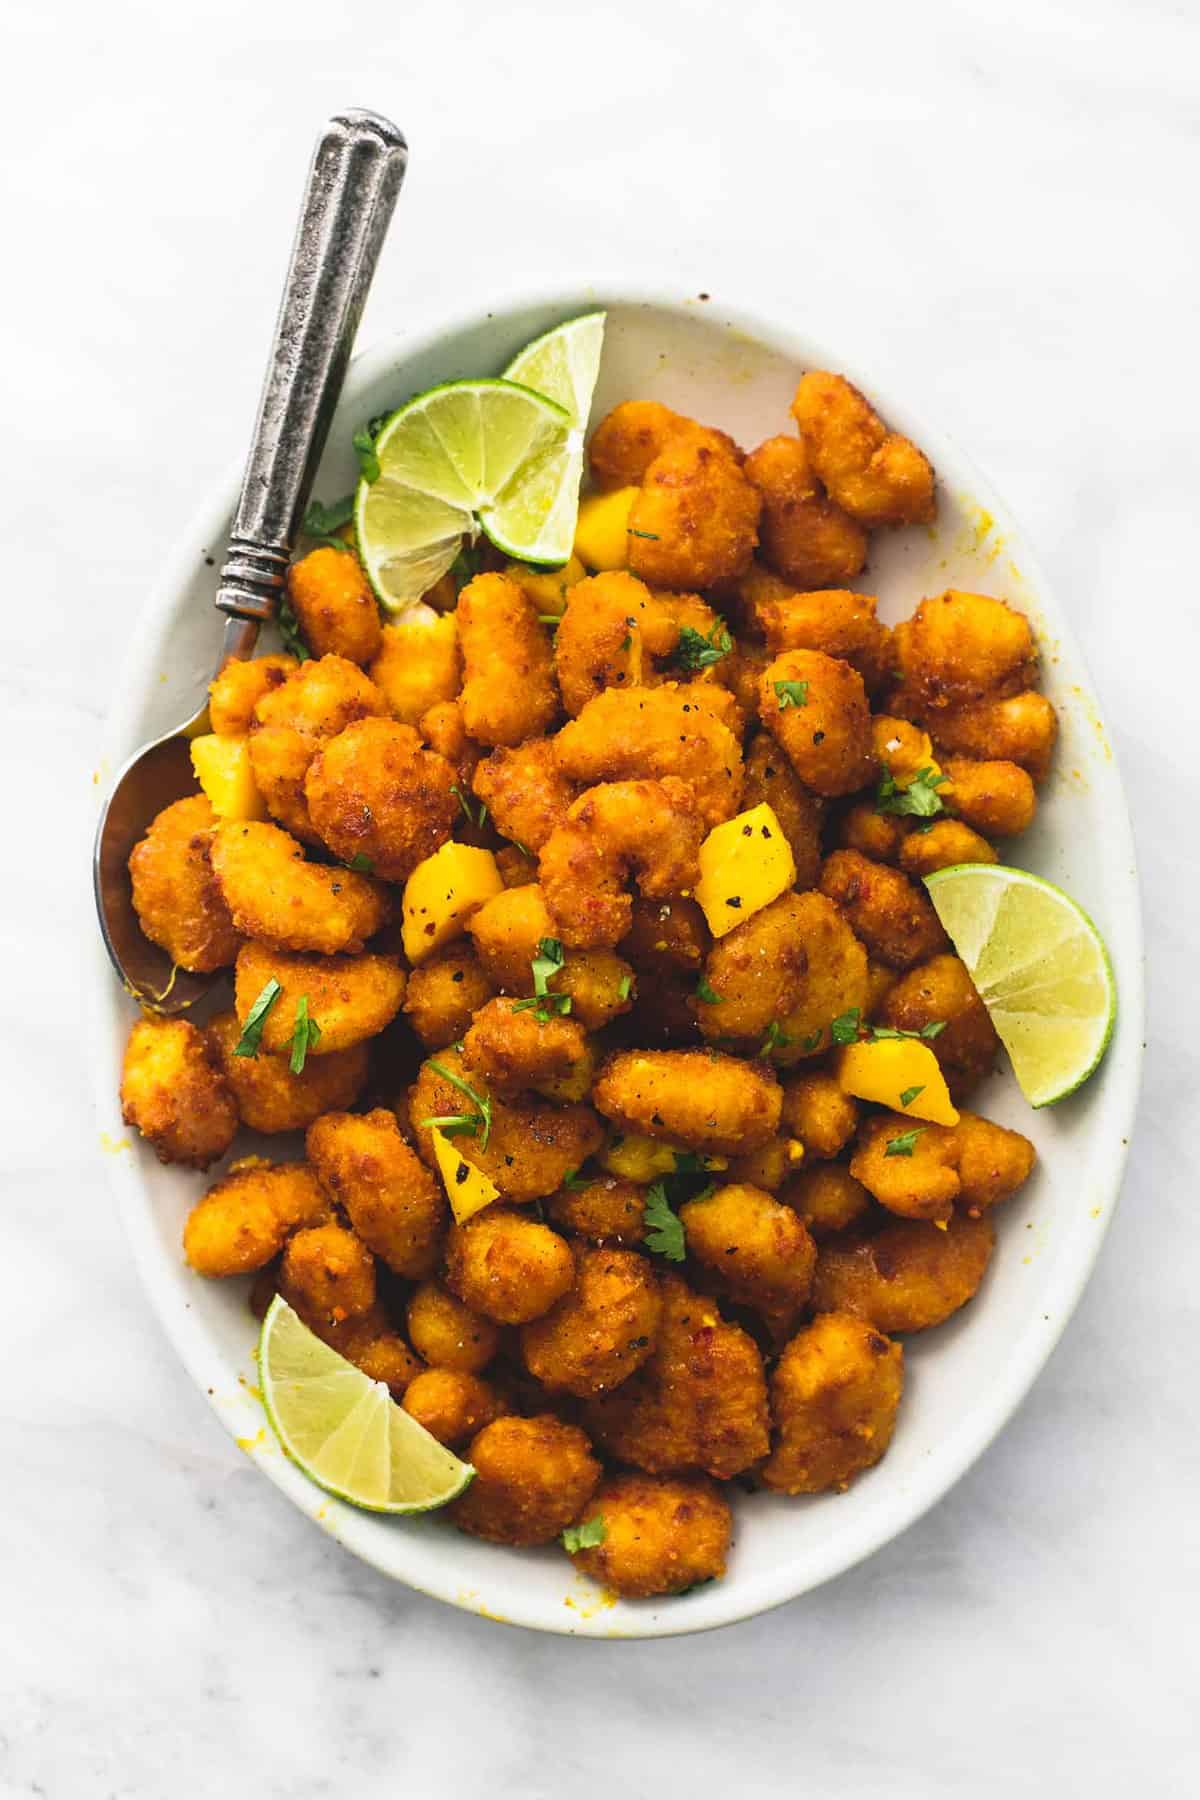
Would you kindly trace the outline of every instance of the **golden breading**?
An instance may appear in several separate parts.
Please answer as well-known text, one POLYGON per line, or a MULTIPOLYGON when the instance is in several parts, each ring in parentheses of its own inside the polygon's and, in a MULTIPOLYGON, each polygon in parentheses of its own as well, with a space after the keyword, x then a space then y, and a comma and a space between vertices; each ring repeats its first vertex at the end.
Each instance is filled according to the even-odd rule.
POLYGON ((859 673, 869 694, 878 691, 893 673, 894 657, 889 629, 876 617, 877 599, 846 589, 822 589, 766 596, 754 606, 755 617, 773 656, 794 649, 813 650, 850 663, 859 673))
POLYGON ((953 1212, 976 1214, 1017 1192, 1032 1171, 1036 1153, 1025 1136, 963 1111, 957 1126, 921 1125, 914 1130, 911 1119, 895 1113, 874 1114, 862 1124, 850 1170, 885 1208, 902 1216, 932 1220, 948 1220, 953 1212))
POLYGON ((370 662, 380 649, 381 633, 378 604, 363 569, 353 552, 322 545, 289 566, 286 587, 302 636, 315 657, 333 653, 361 666, 370 662))
POLYGON ((243 1275, 261 1269, 277 1255, 293 1230, 320 1225, 331 1218, 330 1204, 314 1173, 302 1164, 272 1165, 251 1157, 243 1164, 236 1164, 193 1205, 184 1227, 183 1246, 187 1263, 200 1274, 216 1278, 243 1275))
POLYGON ((383 1107, 362 1115, 329 1111, 307 1130, 306 1153, 327 1193, 342 1207, 359 1239, 397 1275, 420 1281, 434 1271, 450 1215, 440 1185, 401 1136, 394 1113, 383 1107))
POLYGON ((451 1229, 446 1249, 445 1282, 469 1308, 500 1324, 520 1325, 545 1313, 572 1287, 574 1264, 568 1243, 550 1228, 512 1207, 494 1204, 451 1229))
POLYGON ((816 1242, 821 1243, 865 1219, 873 1209, 872 1197, 842 1163, 824 1162, 803 1168, 789 1180, 780 1193, 780 1199, 796 1212, 816 1242))
MULTIPOLYGON (((467 735, 459 700, 438 702, 421 715, 418 728, 425 747, 443 757, 454 771, 454 782, 464 796, 470 793, 475 771, 484 755, 483 748, 467 735)), ((475 841, 467 830, 468 841, 475 841)))
POLYGON ((476 796, 488 807, 497 832, 536 854, 552 833, 566 818, 569 807, 579 795, 579 786, 561 771, 557 756, 556 740, 536 737, 515 748, 498 748, 476 766, 471 782, 476 796))
POLYGON ((551 1223, 561 1230, 593 1243, 623 1245, 641 1243, 644 1237, 645 1188, 640 1183, 608 1174, 598 1174, 587 1179, 584 1186, 565 1186, 547 1199, 546 1210, 551 1223))
POLYGON ((250 734, 250 759, 255 783, 271 815, 307 844, 320 841, 311 819, 305 794, 305 781, 309 766, 324 739, 334 737, 356 720, 386 717, 389 708, 383 695, 357 666, 343 657, 327 656, 303 662, 284 682, 263 694, 255 705, 250 734))
POLYGON ((458 1448, 485 1426, 509 1411, 507 1404, 492 1386, 477 1376, 466 1372, 431 1368, 419 1372, 407 1387, 402 1400, 403 1409, 440 1442, 452 1448, 458 1448))
POLYGON ((646 470, 629 518, 629 564, 632 572, 650 584, 678 590, 702 590, 739 575, 749 563, 756 546, 761 497, 715 434, 690 432, 668 441, 646 470))
POLYGON ((781 1088, 769 1069, 717 1051, 705 1050, 618 1052, 605 1063, 593 1089, 593 1104, 621 1130, 716 1154, 739 1154, 756 1148, 775 1133, 780 1120, 781 1088))
POLYGON ((211 846, 216 817, 205 795, 194 795, 178 801, 160 811, 129 857, 133 904, 142 930, 149 940, 163 948, 177 966, 192 972, 208 972, 228 966, 236 958, 240 938, 211 866, 211 846))
POLYGON ((742 636, 734 640, 733 648, 711 670, 714 681, 728 690, 736 701, 745 720, 755 720, 758 713, 759 682, 763 671, 771 659, 765 644, 753 638, 742 636))
POLYGON ((849 663, 817 651, 796 649, 777 656, 765 669, 759 683, 759 717, 786 753, 801 781, 818 795, 835 796, 855 791, 873 778, 876 766, 872 742, 870 714, 864 685, 858 673, 849 663))
POLYGON ((268 981, 276 980, 281 990, 264 1018, 260 1045, 269 1054, 290 1053, 295 1030, 298 1001, 306 997, 308 1016, 320 1029, 319 1042, 309 1044, 308 1055, 321 1057, 347 1049, 379 1034, 399 1011, 405 991, 405 974, 395 956, 375 955, 324 957, 291 954, 248 942, 239 953, 235 973, 235 1008, 242 1027, 268 981))
POLYGON ((923 711, 931 713, 991 696, 1011 695, 1033 686, 1037 678, 1037 651, 1027 617, 1001 600, 951 589, 936 597, 923 600, 912 615, 895 627, 893 646, 902 686, 923 711))
POLYGON ((602 491, 641 485, 650 466, 668 443, 692 434, 721 441, 732 456, 737 454, 736 444, 723 433, 709 432, 695 421, 654 401, 633 400, 618 404, 596 426, 588 447, 589 464, 594 482, 602 491))
POLYGON ((604 689, 638 687, 649 678, 651 659, 668 655, 678 644, 679 628, 669 609, 642 581, 622 570, 584 578, 569 590, 566 607, 554 637, 554 663, 564 707, 574 717, 604 689))
POLYGON ((724 1321, 715 1302, 691 1291, 679 1276, 665 1274, 661 1279, 663 1307, 657 1342, 646 1366, 614 1392, 594 1398, 587 1406, 585 1420, 596 1442, 613 1457, 650 1473, 672 1473, 700 1469, 717 1479, 729 1479, 761 1460, 768 1450, 768 1408, 761 1354, 750 1336, 739 1327, 724 1321))
POLYGON ((419 1356, 431 1367, 472 1374, 478 1373, 491 1362, 499 1347, 500 1332, 493 1322, 468 1308, 439 1282, 430 1280, 421 1284, 407 1301, 406 1320, 410 1339, 419 1356))
POLYGON ((304 1320, 334 1326, 370 1311, 376 1300, 375 1259, 354 1232, 335 1222, 299 1229, 287 1241, 279 1276, 279 1291, 304 1320))
POLYGON ((656 1275, 645 1257, 631 1251, 605 1247, 576 1248, 574 1285, 549 1311, 521 1327, 521 1354, 529 1372, 550 1392, 567 1392, 583 1399, 616 1388, 648 1360, 656 1339, 662 1307, 656 1275))
POLYGON ((743 774, 740 741, 697 694, 696 685, 671 682, 654 687, 625 690, 610 688, 587 703, 578 717, 560 731, 554 742, 559 768, 569 777, 588 784, 675 776, 687 783, 705 829, 732 817, 741 805, 743 774))
POLYGON ((351 1108, 365 1087, 368 1073, 368 1052, 365 1044, 318 1057, 308 1056, 300 1074, 291 1073, 288 1057, 260 1052, 252 1058, 235 1054, 242 1030, 235 1012, 231 1009, 212 1018, 207 1027, 207 1036, 231 1090, 241 1122, 254 1132, 272 1134, 305 1129, 323 1113, 351 1108))
POLYGON ((476 576, 461 592, 456 613, 464 670, 461 704, 467 732, 480 743, 491 746, 513 746, 544 732, 559 712, 550 635, 539 622, 537 606, 517 584, 504 575, 489 573, 476 576))
POLYGON ((628 962, 606 947, 584 950, 566 949, 562 973, 551 983, 553 990, 568 995, 572 1001, 573 1016, 590 1032, 598 1031, 619 1016, 629 1012, 633 1004, 633 972, 628 962))
POLYGON ((461 689, 462 669, 455 614, 433 615, 418 611, 401 622, 383 625, 379 650, 370 664, 368 674, 384 696, 392 716, 400 722, 416 726, 433 707, 455 701, 461 689))
POLYGON ((571 1553, 575 1567, 609 1591, 630 1599, 680 1593, 697 1584, 722 1577, 732 1531, 732 1511, 716 1486, 705 1478, 655 1477, 635 1472, 608 1475, 582 1511, 578 1523, 599 1517, 605 1522, 602 1542, 571 1553))
POLYGON ((269 823, 227 820, 216 826, 210 849, 211 866, 237 932, 278 949, 326 954, 359 951, 390 917, 390 902, 382 886, 362 874, 307 862, 302 845, 282 829, 269 823))
POLYGON ((772 1453, 760 1472, 764 1486, 789 1495, 845 1489, 857 1474, 879 1462, 890 1444, 903 1386, 903 1350, 874 1327, 849 1312, 823 1313, 787 1344, 771 1377, 770 1392, 775 1430, 772 1453))
POLYGON ((861 526, 822 492, 802 438, 781 435, 769 438, 748 455, 743 466, 745 474, 764 497, 759 527, 760 554, 772 569, 801 588, 814 589, 851 580, 861 572, 867 558, 867 536, 861 526))
POLYGON ((800 891, 816 886, 822 855, 821 835, 824 816, 824 803, 804 785, 770 732, 761 731, 754 736, 745 752, 742 810, 750 810, 763 803, 770 805, 791 848, 796 869, 795 888, 800 891))
POLYGON ((705 831, 689 784, 668 775, 662 779, 611 782, 587 789, 569 811, 568 822, 553 833, 538 858, 541 892, 562 943, 581 949, 614 946, 628 933, 632 920, 632 902, 624 884, 635 877, 644 898, 682 895, 695 885, 699 875, 698 851, 705 831))
POLYGON ((961 1187, 956 1209, 975 1217, 1015 1193, 1028 1178, 1037 1162, 1033 1144, 1021 1134, 967 1111, 962 1111, 955 1132, 957 1168, 961 1187))
POLYGON ((820 877, 820 891, 837 904, 857 936, 875 958, 903 971, 947 948, 947 937, 926 895, 902 873, 851 850, 837 850, 826 859, 820 877))
POLYGON ((388 1387, 394 1399, 400 1400, 422 1369, 422 1365, 388 1319, 381 1305, 377 1302, 372 1307, 341 1322, 308 1321, 311 1329, 372 1380, 381 1382, 388 1387))
POLYGON ((862 1009, 864 1017, 869 1020, 878 1019, 882 1007, 887 997, 900 978, 898 972, 884 963, 868 958, 868 988, 867 999, 862 1009))
POLYGON ((504 844, 495 851, 495 859, 505 887, 509 888, 534 884, 537 880, 537 859, 527 854, 519 845, 504 844))
POLYGON ((120 1089, 122 1118, 152 1145, 160 1161, 204 1169, 226 1153, 237 1130, 238 1114, 233 1095, 205 1035, 187 1020, 144 1016, 134 1024, 125 1048, 120 1089))
POLYGON ((798 940, 807 955, 808 968, 801 999, 781 1023, 788 1044, 780 1043, 772 1052, 776 1063, 790 1064, 822 1053, 830 1047, 832 1021, 854 1008, 865 1009, 868 991, 868 965, 866 951, 834 903, 821 893, 810 892, 797 896, 800 904, 792 913, 798 940))
POLYGON ((631 927, 619 946, 622 952, 638 971, 669 967, 698 972, 711 945, 711 939, 702 910, 695 901, 679 897, 660 901, 635 899, 631 927))
POLYGON ((808 1299, 817 1249, 798 1213, 763 1190, 747 1183, 728 1183, 684 1204, 679 1210, 690 1256, 719 1274, 731 1297, 761 1313, 770 1322, 789 1322, 808 1299))
POLYGON ((855 851, 875 862, 893 864, 899 863, 903 846, 912 829, 913 819, 878 812, 873 801, 860 801, 853 804, 842 814, 837 827, 837 842, 839 847, 855 851))
POLYGON ((409 974, 403 1010, 417 1036, 428 1049, 438 1050, 462 1038, 469 1027, 473 1016, 492 997, 493 989, 473 948, 462 940, 435 952, 409 974))
POLYGON ((808 371, 800 381, 791 408, 817 474, 833 500, 866 527, 930 522, 935 514, 934 475, 926 456, 908 439, 888 430, 862 393, 840 375, 822 371, 808 371))
POLYGON ((943 868, 965 863, 993 863, 999 860, 997 853, 988 841, 957 818, 936 819, 926 832, 918 830, 907 835, 900 846, 899 861, 901 870, 912 878, 921 879, 943 868))
MULTIPOLYGON (((545 902, 541 886, 533 883, 510 889, 488 901, 473 916, 468 927, 484 971, 493 986, 510 995, 529 996, 533 992, 532 961, 538 956, 541 939, 556 936, 557 928, 545 902)), ((561 971, 548 979, 549 992, 570 995, 573 1015, 589 1031, 596 1031, 631 1009, 633 971, 629 963, 606 948, 587 950, 566 949, 561 971)))
POLYGON ((944 1028, 928 1042, 946 1078, 952 1100, 960 1105, 992 1069, 1000 1046, 997 1034, 964 964, 953 954, 943 954, 917 966, 902 977, 889 992, 878 1012, 879 1023, 910 1032, 920 1032, 936 1021, 944 1028))
POLYGON ((788 892, 768 904, 711 946, 702 973, 705 990, 716 999, 696 999, 693 1006, 702 1032, 707 1039, 760 1039, 773 1021, 780 1022, 794 1010, 804 994, 809 960, 801 935, 806 911, 803 895, 788 892))
POLYGON ((283 654, 273 654, 250 660, 232 659, 223 666, 209 686, 209 718, 213 733, 224 736, 240 736, 249 732, 255 706, 265 693, 279 686, 300 666, 295 657, 283 654))
POLYGON ((836 1157, 851 1139, 857 1127, 860 1109, 858 1102, 842 1090, 834 1075, 826 1070, 815 1069, 787 1076, 783 1082, 782 1118, 785 1129, 801 1142, 807 1157, 826 1159, 836 1157))
POLYGON ((550 1542, 580 1513, 597 1485, 601 1471, 583 1431, 547 1413, 531 1418, 504 1416, 485 1426, 471 1441, 467 1455, 477 1474, 465 1492, 447 1511, 460 1530, 491 1542, 524 1548, 550 1542))
MULTIPOLYGON (((990 760, 992 764, 1015 763, 1030 775, 1036 785, 1048 774, 1057 734, 1057 718, 1051 702, 1038 692, 1030 691, 1003 698, 989 698, 927 716, 927 721, 935 731, 938 745, 955 757, 990 760)), ((902 688, 891 695, 888 704, 893 711, 917 717, 911 697, 902 688)), ((968 813, 961 799, 956 799, 956 810, 979 830, 988 830, 979 817, 968 813)), ((990 831, 1003 835, 994 825, 990 831)))
POLYGON ((1035 815, 1037 802, 1033 780, 1027 771, 1012 761, 981 761, 945 754, 938 748, 936 755, 940 766, 951 780, 944 797, 947 808, 972 828, 988 838, 1016 835, 1031 826, 1035 815))
POLYGON ((909 1332, 931 1328, 943 1322, 975 1295, 981 1284, 995 1244, 995 1229, 989 1217, 954 1216, 945 1227, 907 1219, 894 1219, 867 1237, 855 1232, 819 1247, 812 1302, 819 1311, 853 1312, 883 1332, 909 1332))
POLYGON ((769 1139, 755 1150, 738 1157, 730 1159, 726 1179, 731 1182, 748 1184, 774 1194, 781 1188, 800 1163, 804 1154, 803 1145, 795 1137, 777 1136, 769 1139))
POLYGON ((454 769, 441 755, 423 748, 416 730, 391 720, 368 719, 352 725, 323 746, 307 771, 305 791, 312 824, 324 843, 345 864, 365 855, 379 878, 399 882, 447 839, 458 810, 454 769))
POLYGON ((497 996, 478 1011, 463 1041, 464 1060, 470 1073, 480 1075, 491 1092, 510 1098, 528 1089, 541 1089, 547 1084, 571 1083, 581 1068, 591 1069, 589 1046, 583 1027, 574 1019, 554 1012, 539 1018, 542 1006, 531 1008, 523 1002, 497 996))

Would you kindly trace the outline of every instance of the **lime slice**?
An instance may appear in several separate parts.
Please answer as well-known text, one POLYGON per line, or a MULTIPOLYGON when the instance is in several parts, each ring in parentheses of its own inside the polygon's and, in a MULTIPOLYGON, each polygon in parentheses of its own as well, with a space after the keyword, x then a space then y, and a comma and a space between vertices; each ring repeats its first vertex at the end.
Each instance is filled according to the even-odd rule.
POLYGON ((261 1388, 267 1416, 285 1451, 317 1485, 353 1505, 374 1511, 401 1514, 425 1512, 444 1505, 465 1490, 475 1471, 458 1459, 393 1401, 385 1385, 372 1380, 316 1337, 280 1296, 275 1297, 264 1319, 258 1349, 261 1388))
POLYGON ((596 312, 573 319, 553 329, 526 346, 503 372, 505 379, 521 384, 554 401, 568 411, 573 425, 580 429, 586 427, 601 358, 606 317, 605 312, 596 312))
POLYGON ((1116 1016, 1116 987, 1105 943, 1084 911, 1062 890, 1028 872, 1002 865, 964 864, 945 868, 925 879, 930 900, 968 971, 1009 1054, 1020 1089, 1035 1108, 1053 1104, 1075 1091, 1096 1069, 1110 1041, 1116 1016))
POLYGON ((381 604, 392 614, 407 610, 450 568, 463 542, 481 529, 507 554, 523 561, 559 565, 570 557, 582 461, 581 437, 562 406, 505 379, 453 382, 416 397, 386 420, 373 444, 380 471, 374 482, 362 479, 355 494, 354 521, 360 555, 381 604))

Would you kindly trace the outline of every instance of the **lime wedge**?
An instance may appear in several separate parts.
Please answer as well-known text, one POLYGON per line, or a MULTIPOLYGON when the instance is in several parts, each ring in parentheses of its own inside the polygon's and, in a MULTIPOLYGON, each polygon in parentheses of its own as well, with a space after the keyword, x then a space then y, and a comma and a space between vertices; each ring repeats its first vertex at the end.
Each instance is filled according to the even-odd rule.
POLYGON ((606 313, 596 312, 570 320, 534 340, 519 353, 504 371, 504 378, 524 386, 554 401, 568 412, 573 425, 581 430, 586 427, 602 353, 606 313))
POLYGON ((277 1295, 264 1318, 258 1349, 261 1390, 268 1418, 286 1453, 320 1487, 357 1507, 402 1515, 440 1508, 465 1490, 475 1471, 458 1459, 393 1401, 385 1385, 373 1381, 317 1338, 283 1299, 277 1295))
POLYGON ((384 609, 393 614, 407 610, 450 568, 464 540, 483 530, 506 554, 527 562, 559 565, 570 557, 582 462, 582 440, 564 407, 505 379, 451 382, 417 397, 386 419, 373 444, 380 471, 374 482, 362 479, 355 494, 354 519, 360 557, 384 609))
POLYGON ((1110 1041, 1116 1017, 1116 987, 1108 952, 1097 930, 1080 906, 1059 888, 1025 871, 1001 865, 963 864, 945 868, 925 879, 932 904, 973 980, 1009 1056, 1021 1090, 1035 1108, 1051 1105, 1075 1091, 1096 1069, 1110 1041))

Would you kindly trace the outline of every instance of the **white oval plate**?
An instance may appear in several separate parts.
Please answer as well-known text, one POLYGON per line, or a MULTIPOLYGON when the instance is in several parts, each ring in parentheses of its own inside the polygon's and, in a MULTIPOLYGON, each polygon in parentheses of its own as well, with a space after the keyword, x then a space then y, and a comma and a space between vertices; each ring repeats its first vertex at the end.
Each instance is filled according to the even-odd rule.
MULTIPOLYGON (((736 1539, 726 1579, 674 1600, 612 1603, 574 1571, 560 1550, 513 1553, 466 1538, 438 1519, 388 1521, 324 1497, 279 1452, 254 1393, 254 1331, 243 1282, 202 1282, 184 1267, 179 1243, 185 1214, 204 1184, 196 1175, 161 1167, 143 1145, 128 1146, 117 1103, 121 1051, 134 1013, 97 944, 95 1058, 102 1143, 126 1145, 107 1159, 142 1277, 170 1338, 222 1422, 291 1501, 354 1554, 421 1591, 483 1615, 544 1630, 597 1637, 646 1637, 703 1630, 756 1614, 828 1580, 895 1537, 945 1494, 1004 1425, 1051 1353, 1090 1273, 1116 1200, 1135 1107, 1142 1046, 1142 944, 1133 848, 1121 783, 1080 655, 1016 525, 960 453, 869 372, 847 369, 841 353, 719 304, 594 292, 550 295, 385 343, 354 362, 315 491, 327 501, 350 489, 355 473, 349 438, 358 424, 443 379, 499 371, 532 336, 579 312, 606 305, 610 314, 595 419, 621 398, 655 398, 728 430, 748 446, 789 427, 788 401, 804 367, 847 370, 893 425, 911 435, 931 456, 940 480, 938 526, 876 537, 863 589, 879 594, 884 617, 905 616, 922 596, 956 585, 1007 597, 1032 615, 1042 643, 1046 688, 1059 710, 1063 735, 1034 830, 1010 848, 1021 864, 1067 888, 1095 918, 1113 953, 1122 1015, 1101 1072, 1071 1101, 1035 1116, 1006 1073, 989 1083, 980 1110, 1031 1135, 1040 1154, 1037 1174, 1001 1217, 999 1248, 979 1298, 942 1329, 908 1341, 906 1389, 894 1442, 885 1460, 844 1494, 811 1498, 737 1497, 736 1539)), ((109 722, 104 779, 142 742, 190 714, 211 673, 220 638, 211 598, 238 482, 234 475, 198 517, 151 598, 109 722)))

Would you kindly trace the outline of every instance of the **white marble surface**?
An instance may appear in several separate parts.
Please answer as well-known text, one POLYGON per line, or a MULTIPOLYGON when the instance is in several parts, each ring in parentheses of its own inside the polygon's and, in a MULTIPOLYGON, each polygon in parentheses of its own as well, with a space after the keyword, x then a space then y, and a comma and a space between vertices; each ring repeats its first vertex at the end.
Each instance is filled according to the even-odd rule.
POLYGON ((414 1795, 657 1796, 684 1770, 725 1793, 904 1800, 1034 1793, 1193 1795, 1200 1786, 1194 1619, 1200 1595, 1195 1394, 1197 1354, 1195 819, 1197 805, 1195 536, 1200 37, 1194 8, 1159 0, 916 0, 905 7, 659 0, 363 3, 9 0, 0 27, 6 93, 1 484, 7 515, 0 676, 4 804, 0 1082, 6 1118, 0 1438, 0 1796, 414 1795), (403 320, 409 294, 463 306, 524 271, 565 281, 611 271, 783 302, 866 367, 876 366, 968 446, 1027 524, 1085 645, 1128 782, 1143 871, 1151 961, 1147 1087, 1123 1201, 1090 1290, 1047 1372, 1014 1423, 951 1497, 900 1541, 839 1582, 771 1616, 700 1640, 579 1645, 506 1631, 387 1586, 305 1523, 241 1458, 169 1352, 128 1267, 93 1129, 82 1025, 95 739, 137 603, 185 515, 244 443, 304 158, 320 116, 346 103, 376 104, 409 130, 413 165, 364 335, 403 320))

